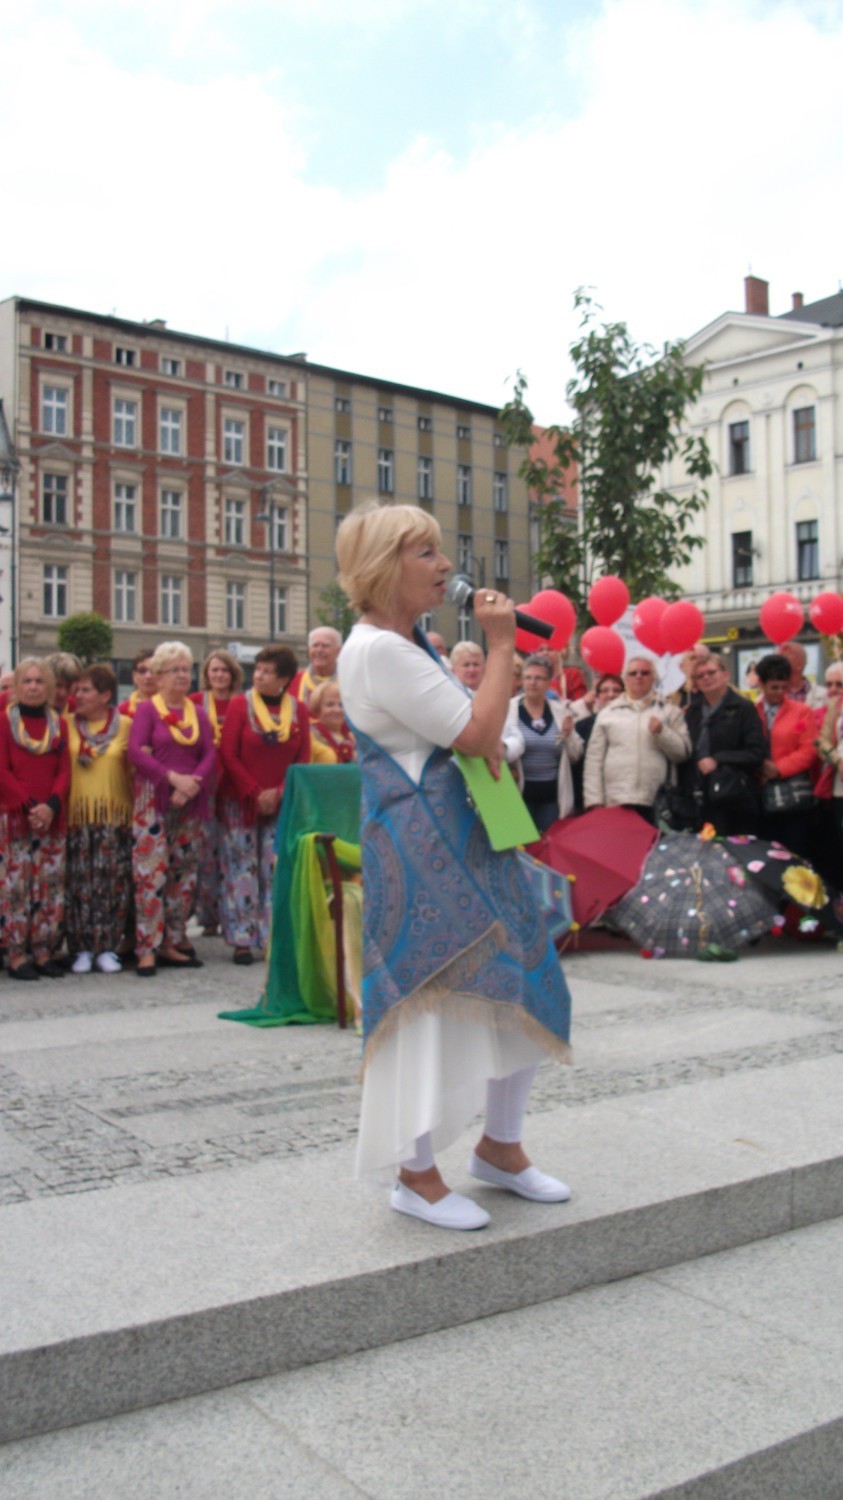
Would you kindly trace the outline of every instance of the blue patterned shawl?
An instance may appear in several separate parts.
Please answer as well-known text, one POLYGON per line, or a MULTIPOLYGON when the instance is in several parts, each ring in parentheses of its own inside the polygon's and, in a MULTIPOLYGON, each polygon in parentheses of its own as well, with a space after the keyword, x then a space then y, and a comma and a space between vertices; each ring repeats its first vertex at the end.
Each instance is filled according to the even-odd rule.
POLYGON ((356 729, 362 776, 362 863, 364 886, 364 953, 363 1016, 365 1041, 397 1024, 401 1008, 418 996, 425 1008, 456 1005, 458 1012, 506 1029, 527 1029, 540 1044, 564 1058, 569 1055, 570 996, 542 915, 520 861, 514 853, 495 853, 468 799, 465 783, 449 751, 432 751, 417 786, 398 763, 373 740, 356 729))

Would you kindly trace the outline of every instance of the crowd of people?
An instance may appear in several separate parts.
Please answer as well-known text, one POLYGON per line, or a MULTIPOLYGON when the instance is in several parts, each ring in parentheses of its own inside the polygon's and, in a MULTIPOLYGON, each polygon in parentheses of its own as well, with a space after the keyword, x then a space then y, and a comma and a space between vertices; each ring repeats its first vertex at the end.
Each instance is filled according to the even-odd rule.
MULTIPOLYGON (((324 625, 311 631, 303 670, 288 645, 269 645, 256 655, 252 686, 245 691, 242 665, 227 649, 214 649, 201 665, 199 691, 192 691, 193 660, 188 646, 172 641, 136 655, 131 695, 118 704, 116 674, 105 662, 84 668, 66 652, 22 661, 0 694, 0 936, 10 974, 19 980, 61 976, 64 944, 74 972, 115 971, 133 954, 138 977, 201 963, 186 934, 192 916, 207 936, 222 935, 237 965, 251 965, 268 944, 275 833, 287 769, 294 764, 344 765, 356 759, 358 749, 343 706, 337 672, 342 637, 324 625)), ((593 682, 549 648, 513 660, 502 748, 540 833, 558 819, 599 806, 631 808, 647 820, 695 831, 709 823, 720 835, 753 834, 778 841, 813 862, 832 884, 843 885, 843 661, 830 662, 820 685, 805 677, 806 651, 792 642, 753 662, 745 689, 733 687, 727 662, 701 643, 686 655, 684 686, 666 696, 659 689, 656 663, 649 655, 630 655, 621 674, 601 674, 593 682)), ((488 664, 481 646, 461 641, 449 652, 435 632, 427 639, 469 699, 480 690, 488 664)))
POLYGON ((355 741, 343 715, 335 676, 341 638, 331 627, 318 627, 310 633, 308 665, 302 670, 288 645, 268 645, 256 655, 252 686, 244 692, 242 666, 226 649, 213 650, 201 666, 199 691, 191 691, 194 666, 190 648, 176 640, 139 653, 133 661, 133 691, 118 704, 116 674, 106 662, 85 667, 67 653, 21 661, 0 692, 0 939, 10 977, 20 981, 64 976, 64 946, 73 973, 118 972, 130 956, 138 978, 152 978, 158 969, 202 967, 186 932, 193 915, 207 937, 221 933, 240 966, 265 953, 269 932, 275 830, 289 766, 314 762, 330 767, 355 759, 355 741))

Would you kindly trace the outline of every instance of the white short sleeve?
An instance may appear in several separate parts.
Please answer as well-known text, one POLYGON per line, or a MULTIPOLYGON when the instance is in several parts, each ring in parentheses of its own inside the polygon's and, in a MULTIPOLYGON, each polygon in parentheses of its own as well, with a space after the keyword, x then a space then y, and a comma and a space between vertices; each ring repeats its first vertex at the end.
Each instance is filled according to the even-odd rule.
POLYGON ((344 709, 351 725, 365 733, 396 759, 415 781, 419 780, 426 761, 434 747, 449 748, 467 726, 472 714, 471 698, 449 673, 421 647, 394 632, 359 623, 341 650, 338 673, 344 709))

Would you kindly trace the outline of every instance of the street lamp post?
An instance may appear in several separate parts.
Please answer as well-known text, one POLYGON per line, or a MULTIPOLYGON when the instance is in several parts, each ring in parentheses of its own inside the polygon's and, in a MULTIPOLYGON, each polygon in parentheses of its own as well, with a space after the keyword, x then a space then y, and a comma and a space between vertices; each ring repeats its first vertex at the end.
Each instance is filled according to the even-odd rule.
POLYGON ((266 485, 262 492, 262 508, 256 515, 255 519, 268 525, 269 565, 269 622, 270 642, 274 643, 276 636, 275 580, 276 528, 276 518, 279 508, 272 492, 272 485, 266 485))
POLYGON ((9 665, 13 670, 17 663, 17 625, 16 524, 15 500, 16 482, 20 465, 3 410, 3 402, 0 398, 0 507, 0 551, 4 551, 8 545, 10 559, 8 592, 9 596, 7 611, 5 602, 6 587, 0 577, 0 620, 9 622, 10 659, 9 665), (8 506, 8 524, 5 522, 8 506))

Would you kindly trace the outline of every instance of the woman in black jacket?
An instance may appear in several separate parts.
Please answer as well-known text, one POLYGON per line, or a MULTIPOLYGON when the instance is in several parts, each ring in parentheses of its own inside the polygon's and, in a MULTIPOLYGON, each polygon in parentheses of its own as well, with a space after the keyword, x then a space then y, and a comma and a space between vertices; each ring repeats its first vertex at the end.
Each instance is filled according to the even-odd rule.
POLYGON ((731 688, 727 666, 721 656, 714 654, 699 665, 694 679, 698 694, 687 707, 686 720, 692 743, 691 758, 680 772, 680 784, 695 797, 701 822, 711 822, 720 836, 758 832, 759 802, 759 785, 757 777, 767 753, 766 737, 756 707, 731 688))

